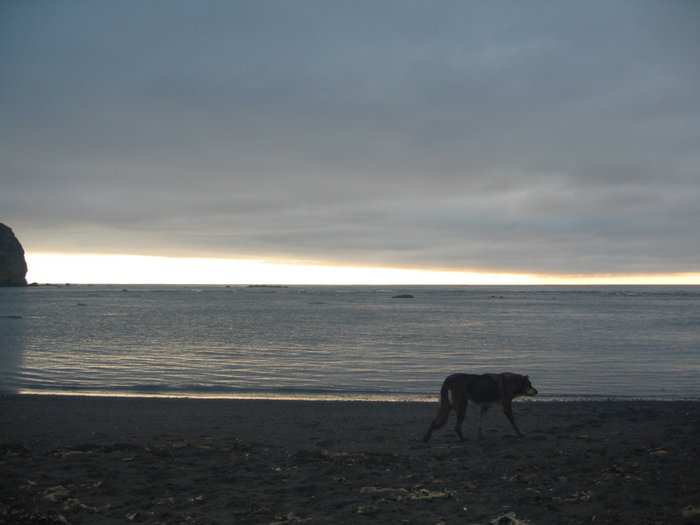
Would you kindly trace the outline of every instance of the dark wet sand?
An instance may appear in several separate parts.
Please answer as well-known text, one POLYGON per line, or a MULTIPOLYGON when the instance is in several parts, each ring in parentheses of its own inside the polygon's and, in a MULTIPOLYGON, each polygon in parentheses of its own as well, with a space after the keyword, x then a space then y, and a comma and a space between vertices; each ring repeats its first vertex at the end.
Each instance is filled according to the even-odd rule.
POLYGON ((488 414, 485 441, 476 439, 476 411, 467 414, 464 443, 453 433, 454 415, 426 446, 420 440, 435 411, 437 403, 319 402, 251 400, 212 400, 0 395, 0 523, 221 523, 358 523, 485 524, 511 512, 501 523, 557 524, 564 523, 700 523, 700 496, 700 402, 603 401, 597 402, 516 402, 513 410, 526 437, 516 438, 504 416, 494 409, 488 414))

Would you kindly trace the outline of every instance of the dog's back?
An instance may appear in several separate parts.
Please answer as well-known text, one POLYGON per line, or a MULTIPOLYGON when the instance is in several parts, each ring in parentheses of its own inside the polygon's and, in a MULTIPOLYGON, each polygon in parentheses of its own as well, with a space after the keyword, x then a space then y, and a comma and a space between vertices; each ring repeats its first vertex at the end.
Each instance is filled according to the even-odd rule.
POLYGON ((483 407, 494 407, 498 406, 502 407, 510 402, 514 398, 521 395, 532 395, 529 392, 532 387, 527 376, 505 372, 500 374, 485 374, 476 376, 470 381, 471 385, 468 395, 468 401, 473 404, 483 407))
POLYGON ((517 374, 508 373, 496 374, 471 374, 457 373, 449 376, 445 379, 441 388, 441 399, 443 391, 447 392, 450 407, 458 407, 466 403, 492 407, 501 406, 505 400, 510 399, 518 395, 512 388, 508 388, 509 384, 515 380, 524 377, 517 374))

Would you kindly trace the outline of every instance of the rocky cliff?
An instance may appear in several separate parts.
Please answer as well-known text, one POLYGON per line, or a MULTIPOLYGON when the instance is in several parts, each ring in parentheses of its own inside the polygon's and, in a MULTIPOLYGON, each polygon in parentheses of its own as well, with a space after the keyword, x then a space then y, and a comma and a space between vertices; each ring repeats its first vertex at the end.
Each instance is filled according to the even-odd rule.
POLYGON ((23 248, 11 229, 0 222, 0 286, 26 286, 26 281, 27 265, 25 260, 23 248))

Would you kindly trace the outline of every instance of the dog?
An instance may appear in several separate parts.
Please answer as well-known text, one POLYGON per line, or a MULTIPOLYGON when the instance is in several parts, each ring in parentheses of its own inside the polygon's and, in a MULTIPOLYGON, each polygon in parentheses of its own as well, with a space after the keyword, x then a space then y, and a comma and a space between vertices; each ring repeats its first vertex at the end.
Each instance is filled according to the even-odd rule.
POLYGON ((439 409, 422 440, 427 443, 431 436, 433 431, 444 426, 448 418, 451 409, 455 410, 457 417, 455 430, 460 439, 465 440, 461 428, 465 417, 468 404, 472 403, 481 407, 481 411, 478 430, 480 439, 483 439, 483 423, 488 409, 500 406, 518 436, 523 436, 515 421, 511 405, 514 398, 520 396, 533 396, 538 393, 531 383, 528 376, 511 373, 489 374, 478 375, 458 373, 448 376, 444 381, 441 388, 439 409))

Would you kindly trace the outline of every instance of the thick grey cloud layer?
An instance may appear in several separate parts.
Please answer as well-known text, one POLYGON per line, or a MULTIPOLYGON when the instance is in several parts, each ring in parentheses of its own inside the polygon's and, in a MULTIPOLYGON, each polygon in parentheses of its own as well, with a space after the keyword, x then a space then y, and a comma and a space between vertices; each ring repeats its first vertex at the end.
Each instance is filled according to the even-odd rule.
POLYGON ((366 265, 548 273, 691 272, 700 269, 700 12, 696 1, 506 2, 425 2, 206 2, 5 2, 0 5, 0 183, 0 219, 15 229, 28 250, 280 258, 366 265))

